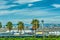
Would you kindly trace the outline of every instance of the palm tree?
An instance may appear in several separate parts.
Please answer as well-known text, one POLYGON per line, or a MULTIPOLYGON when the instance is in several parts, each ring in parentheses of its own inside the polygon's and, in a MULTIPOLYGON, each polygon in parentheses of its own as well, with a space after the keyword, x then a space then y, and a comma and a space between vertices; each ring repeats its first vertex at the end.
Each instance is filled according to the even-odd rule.
POLYGON ((24 23, 22 22, 18 22, 18 30, 20 33, 21 36, 22 30, 24 30, 24 23))
POLYGON ((2 23, 0 21, 0 28, 2 28, 2 23))
POLYGON ((9 21, 6 26, 7 26, 7 28, 9 31, 10 32, 13 26, 12 22, 9 21))
POLYGON ((35 34, 34 34, 36 37, 36 29, 39 28, 39 20, 35 19, 33 19, 31 24, 33 25, 32 28, 33 29, 35 34))

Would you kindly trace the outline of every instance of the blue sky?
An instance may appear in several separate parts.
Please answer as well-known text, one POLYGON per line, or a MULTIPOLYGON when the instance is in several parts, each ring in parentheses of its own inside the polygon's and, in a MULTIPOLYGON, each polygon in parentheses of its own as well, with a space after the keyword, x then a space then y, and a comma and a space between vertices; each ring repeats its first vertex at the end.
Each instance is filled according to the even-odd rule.
POLYGON ((19 21, 22 21, 27 24, 31 23, 32 19, 38 19, 39 21, 44 20, 46 24, 47 23, 60 23, 60 0, 0 0, 0 22, 1 20, 2 24, 5 24, 9 21, 13 22, 13 24, 15 24, 19 21))

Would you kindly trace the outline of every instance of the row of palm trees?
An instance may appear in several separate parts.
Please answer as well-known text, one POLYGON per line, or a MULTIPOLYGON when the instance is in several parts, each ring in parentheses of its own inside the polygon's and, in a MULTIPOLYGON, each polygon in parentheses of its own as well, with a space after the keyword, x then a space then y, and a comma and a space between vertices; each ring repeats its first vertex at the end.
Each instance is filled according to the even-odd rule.
MULTIPOLYGON (((33 19, 31 23, 32 24, 32 28, 36 34, 36 31, 39 27, 39 20, 37 19, 33 19)), ((24 30, 24 23, 21 21, 20 21, 17 23, 18 27, 17 25, 18 31, 20 31, 24 30)), ((8 21, 10 22, 7 22, 6 27, 10 32, 12 30, 13 26, 12 22, 8 21)), ((0 23, 0 29, 2 26, 1 21, 0 23)))

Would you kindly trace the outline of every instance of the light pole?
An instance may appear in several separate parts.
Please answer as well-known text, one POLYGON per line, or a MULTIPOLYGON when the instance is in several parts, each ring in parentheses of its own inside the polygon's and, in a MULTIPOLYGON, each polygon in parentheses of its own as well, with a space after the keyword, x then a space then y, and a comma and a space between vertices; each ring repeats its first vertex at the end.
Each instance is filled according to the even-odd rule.
POLYGON ((44 20, 41 20, 42 24, 42 30, 43 40, 44 40, 44 20))

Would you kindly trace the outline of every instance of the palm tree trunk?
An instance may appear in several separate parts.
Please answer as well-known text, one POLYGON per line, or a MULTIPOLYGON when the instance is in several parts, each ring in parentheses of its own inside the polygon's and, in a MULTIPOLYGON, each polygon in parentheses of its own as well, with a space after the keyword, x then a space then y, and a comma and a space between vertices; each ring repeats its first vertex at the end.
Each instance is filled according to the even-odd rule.
POLYGON ((10 37, 10 29, 9 31, 9 39, 10 37))
POLYGON ((19 35, 20 37, 20 30, 18 30, 19 35))
POLYGON ((34 37, 36 37, 36 30, 34 30, 34 37))
POLYGON ((20 35, 22 35, 22 30, 20 30, 20 35))

